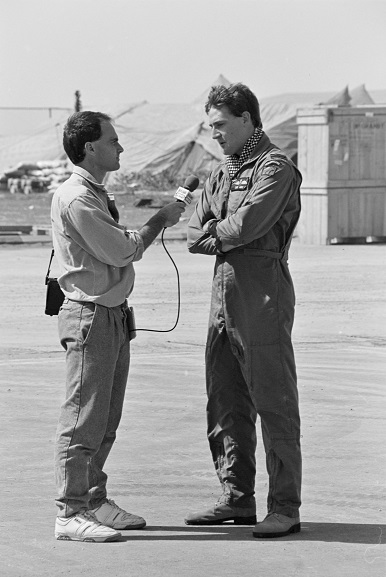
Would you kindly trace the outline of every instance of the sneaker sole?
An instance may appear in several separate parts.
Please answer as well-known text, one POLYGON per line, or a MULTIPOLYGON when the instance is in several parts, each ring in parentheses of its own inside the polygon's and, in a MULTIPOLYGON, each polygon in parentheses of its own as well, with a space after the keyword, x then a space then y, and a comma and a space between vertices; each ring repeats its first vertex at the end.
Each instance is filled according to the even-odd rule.
POLYGON ((144 522, 144 523, 136 525, 128 525, 124 527, 118 527, 107 525, 114 529, 119 531, 124 530, 136 530, 144 528, 146 526, 146 522, 144 522))
POLYGON ((251 516, 247 517, 230 517, 222 519, 210 520, 203 520, 191 521, 185 520, 185 525, 197 525, 195 526, 204 525, 220 525, 226 522, 231 521, 236 525, 255 525, 257 521, 256 516, 251 516))
POLYGON ((283 537, 292 533, 299 533, 301 530, 301 523, 293 525, 289 530, 283 532, 269 533, 265 533, 253 532, 253 537, 258 538, 272 538, 283 537))
POLYGON ((116 541, 120 539, 121 535, 119 532, 117 535, 109 536, 111 537, 95 538, 83 538, 85 539, 78 538, 74 538, 67 536, 69 535, 61 534, 56 534, 55 537, 58 540, 72 541, 87 542, 97 543, 110 542, 116 541))

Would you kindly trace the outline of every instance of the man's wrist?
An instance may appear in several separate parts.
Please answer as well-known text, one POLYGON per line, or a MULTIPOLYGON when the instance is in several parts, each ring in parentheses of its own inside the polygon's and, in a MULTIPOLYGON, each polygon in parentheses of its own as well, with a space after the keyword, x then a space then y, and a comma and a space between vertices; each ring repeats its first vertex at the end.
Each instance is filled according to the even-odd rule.
POLYGON ((149 247, 150 245, 160 233, 167 223, 167 219, 165 215, 159 211, 157 214, 150 218, 148 222, 144 226, 139 229, 139 234, 141 235, 145 249, 149 247))

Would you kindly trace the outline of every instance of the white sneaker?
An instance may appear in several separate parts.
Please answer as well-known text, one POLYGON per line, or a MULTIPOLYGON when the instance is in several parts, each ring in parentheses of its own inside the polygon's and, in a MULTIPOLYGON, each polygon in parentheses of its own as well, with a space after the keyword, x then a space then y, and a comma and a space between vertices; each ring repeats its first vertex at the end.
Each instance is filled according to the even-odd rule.
POLYGON ((100 523, 108 527, 119 530, 140 529, 146 526, 146 521, 142 517, 129 513, 122 509, 112 500, 109 499, 98 507, 92 510, 92 512, 100 523))
POLYGON ((102 542, 115 541, 122 537, 120 533, 109 527, 105 526, 99 522, 93 513, 89 510, 84 510, 68 518, 62 517, 57 517, 55 527, 55 537, 59 540, 65 540, 91 542, 102 542))

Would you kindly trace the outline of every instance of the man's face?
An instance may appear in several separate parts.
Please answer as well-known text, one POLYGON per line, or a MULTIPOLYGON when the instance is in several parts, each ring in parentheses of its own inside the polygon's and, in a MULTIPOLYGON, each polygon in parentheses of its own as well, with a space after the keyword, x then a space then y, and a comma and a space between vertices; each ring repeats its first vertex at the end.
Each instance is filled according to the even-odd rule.
POLYGON ((101 135, 100 139, 92 143, 94 150, 94 161, 95 165, 99 170, 107 172, 119 170, 120 166, 120 160, 119 158, 124 149, 119 143, 117 134, 111 123, 107 121, 101 121, 101 135))
POLYGON ((243 149, 245 143, 252 135, 254 131, 254 127, 248 112, 244 112, 241 117, 234 116, 230 111, 228 107, 224 105, 220 108, 210 107, 208 114, 209 125, 212 129, 212 138, 217 140, 225 155, 230 155, 235 154, 240 155, 243 149))

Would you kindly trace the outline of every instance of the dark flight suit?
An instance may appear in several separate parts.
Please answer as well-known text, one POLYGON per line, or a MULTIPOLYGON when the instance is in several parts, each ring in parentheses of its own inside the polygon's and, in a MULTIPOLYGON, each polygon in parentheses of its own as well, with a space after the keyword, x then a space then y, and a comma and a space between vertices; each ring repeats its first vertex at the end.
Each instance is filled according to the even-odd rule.
POLYGON ((223 491, 220 501, 236 507, 255 507, 256 421, 260 415, 269 478, 268 511, 295 517, 299 515, 301 483, 300 423, 296 371, 291 335, 294 317, 295 295, 287 262, 289 246, 300 212, 300 193, 301 175, 293 163, 264 134, 249 158, 231 180, 224 160, 209 176, 188 226, 188 247, 190 252, 216 255, 206 351, 207 410, 208 438, 215 466, 223 491), (212 218, 218 221, 214 231, 204 232, 203 227, 212 218))

